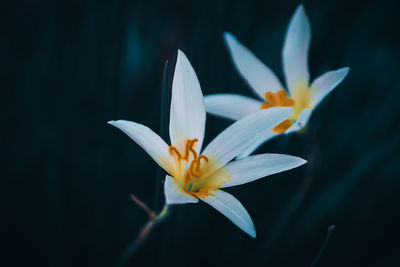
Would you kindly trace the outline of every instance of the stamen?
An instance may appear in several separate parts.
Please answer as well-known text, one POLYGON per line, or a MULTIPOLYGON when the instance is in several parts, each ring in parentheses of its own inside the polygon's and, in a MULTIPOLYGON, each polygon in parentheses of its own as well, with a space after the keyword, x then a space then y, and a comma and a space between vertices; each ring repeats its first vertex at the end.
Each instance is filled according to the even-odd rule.
POLYGON ((273 129, 274 132, 279 133, 284 133, 287 129, 293 125, 293 123, 288 119, 286 119, 286 120, 279 124, 275 127, 273 129))
POLYGON ((189 181, 189 173, 186 173, 184 177, 183 188, 182 186, 183 190, 186 190, 186 186, 189 181))
POLYGON ((178 157, 179 160, 182 158, 180 153, 179 152, 177 148, 172 145, 170 147, 169 145, 169 150, 170 154, 174 155, 173 154, 175 153, 178 157))
POLYGON ((192 161, 189 168, 188 173, 191 173, 189 174, 195 177, 198 178, 201 176, 201 173, 197 171, 199 168, 199 161, 196 159, 192 161))
POLYGON ((204 159, 206 163, 207 161, 208 163, 208 158, 206 156, 202 155, 201 154, 198 158, 197 171, 200 172, 202 171, 200 169, 201 159, 204 159))
POLYGON ((192 178, 200 178, 202 174, 201 167, 201 162, 202 158, 207 163, 209 158, 203 155, 199 155, 194 148, 195 143, 198 142, 198 139, 190 139, 186 141, 185 146, 184 156, 182 158, 182 155, 177 148, 173 145, 169 146, 169 152, 176 155, 179 160, 184 160, 190 164, 185 173, 184 174, 183 180, 180 185, 183 190, 190 192, 193 186, 193 180, 191 181, 192 178), (191 152, 194 158, 190 161, 190 154, 191 152))
POLYGON ((266 102, 262 104, 260 108, 262 109, 266 109, 272 107, 283 107, 292 106, 295 104, 294 100, 288 97, 286 91, 282 89, 274 93, 275 92, 266 91, 265 96, 266 102))
POLYGON ((195 151, 193 147, 194 145, 198 140, 199 139, 193 139, 189 147, 189 150, 193 153, 194 159, 197 159, 198 155, 196 151, 195 151))

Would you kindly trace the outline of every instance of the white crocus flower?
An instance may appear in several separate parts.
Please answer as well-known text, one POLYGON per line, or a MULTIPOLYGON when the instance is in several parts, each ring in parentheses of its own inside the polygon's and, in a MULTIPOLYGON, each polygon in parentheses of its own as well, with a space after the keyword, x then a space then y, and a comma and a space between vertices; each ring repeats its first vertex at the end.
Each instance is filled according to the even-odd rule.
POLYGON ((163 139, 143 124, 122 120, 108 122, 123 131, 146 151, 169 175, 166 176, 164 191, 167 205, 175 204, 194 203, 202 200, 215 208, 252 237, 256 235, 255 229, 249 214, 237 199, 220 189, 226 187, 243 184, 276 173, 291 169, 303 164, 307 161, 297 157, 277 154, 265 154, 253 156, 242 160, 229 162, 254 142, 257 133, 270 130, 290 116, 292 109, 287 107, 276 108, 260 111, 234 123, 219 135, 200 153, 204 136, 206 115, 203 98, 199 82, 193 68, 183 52, 179 51, 173 80, 169 131, 172 145, 168 145, 163 139))
POLYGON ((309 21, 305 12, 303 5, 300 5, 295 12, 288 27, 282 52, 283 66, 286 79, 287 91, 282 85, 276 75, 230 33, 224 33, 224 38, 234 64, 241 75, 255 92, 261 100, 257 100, 244 96, 232 94, 218 94, 205 96, 205 104, 207 112, 235 120, 242 118, 261 109, 286 106, 293 107, 293 112, 290 117, 272 130, 259 135, 258 140, 243 153, 239 157, 244 157, 250 154, 261 144, 280 133, 288 133, 301 130, 307 124, 312 112, 318 105, 345 77, 349 71, 348 67, 326 72, 309 84, 308 53, 311 37, 311 31, 309 21))

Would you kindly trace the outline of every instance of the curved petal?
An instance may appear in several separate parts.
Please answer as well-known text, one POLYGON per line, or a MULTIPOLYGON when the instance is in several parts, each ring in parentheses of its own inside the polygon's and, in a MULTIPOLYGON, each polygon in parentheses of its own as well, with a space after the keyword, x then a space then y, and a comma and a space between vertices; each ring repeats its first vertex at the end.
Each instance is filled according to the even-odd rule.
MULTIPOLYGON (((234 186, 239 185, 253 181, 273 174, 278 173, 295 168, 302 165, 306 163, 307 161, 301 158, 293 156, 281 154, 261 154, 259 155, 251 156, 244 159, 234 161, 226 165, 227 170, 230 174, 231 180, 223 184, 221 188, 234 186)), ((215 172, 216 176, 219 171, 215 172)))
POLYGON ((253 223, 248 213, 241 203, 234 197, 232 195, 221 190, 217 190, 214 196, 200 197, 200 199, 213 207, 225 216, 235 224, 235 225, 254 238, 256 237, 256 231, 253 223))
POLYGON ((313 102, 314 108, 334 89, 337 85, 341 83, 343 79, 347 76, 349 70, 348 66, 340 69, 332 71, 329 71, 324 74, 316 79, 312 84, 311 88, 313 95, 313 102))
POLYGON ((311 37, 311 31, 310 24, 304 9, 303 5, 299 5, 294 14, 289 24, 284 43, 282 57, 283 55, 283 64, 286 81, 289 91, 290 91, 296 86, 308 86, 309 79, 308 60, 308 53, 311 37))
POLYGON ((274 137, 279 135, 279 134, 273 131, 266 131, 258 134, 258 135, 254 142, 244 151, 237 156, 236 159, 242 159, 249 156, 251 154, 259 147, 274 137))
POLYGON ((313 109, 304 109, 300 114, 298 119, 291 127, 287 129, 285 133, 288 134, 293 132, 298 131, 304 128, 307 124, 312 114, 313 109))
POLYGON ((165 200, 167 205, 176 204, 195 203, 199 202, 197 198, 191 195, 184 192, 175 182, 174 178, 168 175, 166 175, 166 177, 164 187, 165 200))
POLYGON ((288 107, 276 107, 256 112, 234 123, 221 133, 205 148, 203 154, 211 158, 215 158, 219 166, 216 164, 207 168, 208 175, 210 174, 218 168, 224 165, 246 149, 256 140, 257 134, 265 131, 269 131, 274 127, 286 119, 291 115, 293 109, 288 107))
POLYGON ((163 169, 169 173, 173 173, 174 165, 174 159, 169 153, 168 146, 162 138, 151 130, 151 129, 141 124, 129 121, 123 120, 119 120, 117 121, 109 121, 108 124, 115 126, 126 134, 147 152, 163 169))
POLYGON ((203 98, 199 82, 195 72, 190 63, 182 51, 178 50, 178 55, 173 79, 172 90, 172 96, 170 114, 170 123, 169 127, 171 143, 181 151, 184 151, 186 139, 198 139, 198 141, 195 145, 196 150, 200 151, 204 136, 206 115, 203 98))
POLYGON ((251 98, 239 95, 231 94, 216 94, 210 95, 204 97, 205 106, 208 113, 219 116, 234 120, 238 120, 243 118, 257 111, 259 111, 262 104, 262 102, 251 98))
POLYGON ((225 42, 230 52, 230 54, 235 66, 240 74, 257 94, 259 95, 261 99, 264 99, 264 95, 266 91, 276 92, 277 91, 283 89, 283 87, 278 79, 275 74, 254 55, 251 51, 238 41, 236 37, 230 33, 226 32, 225 31, 224 35, 225 42))

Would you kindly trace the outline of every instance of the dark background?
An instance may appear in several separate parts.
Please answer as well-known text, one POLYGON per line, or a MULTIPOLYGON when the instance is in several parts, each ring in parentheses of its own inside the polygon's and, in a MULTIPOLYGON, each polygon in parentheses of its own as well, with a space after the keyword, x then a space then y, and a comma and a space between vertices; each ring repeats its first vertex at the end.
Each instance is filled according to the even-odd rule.
MULTIPOLYGON (((15 1, 0 2, 1 130, 1 195, 2 199, 1 222, 1 266, 112 266, 126 246, 134 239, 147 217, 128 197, 133 192, 152 207, 159 209, 162 203, 154 203, 154 193, 163 185, 156 182, 157 166, 145 152, 120 131, 106 124, 107 120, 126 119, 146 124, 156 131, 160 129, 161 87, 164 60, 170 60, 169 73, 173 72, 178 47, 184 51, 197 72, 204 93, 233 92, 251 96, 252 92, 234 69, 222 40, 222 31, 231 31, 282 78, 281 49, 288 22, 299 3, 295 1, 79 1, 15 1)), ((344 82, 317 108, 305 133, 278 137, 257 151, 297 155, 310 161, 302 167, 242 186, 228 189, 247 207, 257 229, 257 239, 251 239, 216 211, 203 203, 177 206, 169 218, 154 231, 150 238, 130 260, 129 266, 310 266, 322 244, 330 225, 337 225, 318 266, 400 266, 399 224, 400 180, 400 146, 399 1, 339 1, 303 1, 313 29, 310 62, 311 77, 315 78, 327 70, 350 66, 350 73, 344 82)), ((207 116, 206 143, 232 122, 207 116)))

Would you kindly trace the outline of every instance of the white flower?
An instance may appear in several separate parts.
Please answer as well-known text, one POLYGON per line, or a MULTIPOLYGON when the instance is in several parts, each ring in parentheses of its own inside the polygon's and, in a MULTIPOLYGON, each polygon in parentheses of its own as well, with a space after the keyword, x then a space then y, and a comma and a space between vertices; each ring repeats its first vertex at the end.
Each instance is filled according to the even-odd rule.
POLYGON ((346 76, 349 71, 349 67, 327 72, 309 84, 308 53, 311 37, 311 31, 309 22, 303 6, 301 4, 295 12, 288 27, 282 52, 283 66, 288 90, 285 90, 276 75, 230 33, 224 33, 224 38, 229 49, 234 64, 241 75, 255 92, 262 101, 253 99, 244 96, 231 94, 220 94, 205 96, 205 104, 207 112, 235 120, 240 119, 260 109, 267 109, 271 107, 277 107, 288 106, 293 107, 293 114, 286 120, 272 130, 259 135, 259 139, 238 158, 248 156, 261 144, 280 133, 288 133, 301 130, 307 124, 312 112, 318 105, 346 76))
POLYGON ((268 131, 289 117, 292 112, 292 108, 285 107, 262 110, 236 122, 220 134, 200 153, 204 136, 206 115, 202 93, 197 77, 190 63, 182 52, 178 50, 178 56, 173 81, 169 131, 172 145, 168 146, 159 136, 146 126, 137 123, 121 120, 108 122, 123 131, 146 151, 169 175, 166 176, 164 191, 167 205, 189 203, 195 203, 202 200, 218 210, 240 228, 254 238, 256 234, 255 229, 249 214, 237 199, 220 189, 245 183, 276 173, 291 169, 303 164, 307 161, 293 156, 274 154, 265 154, 249 157, 242 160, 229 162, 235 157, 242 152, 255 141, 256 133, 268 131))

